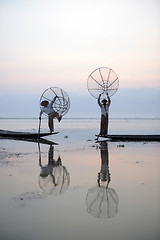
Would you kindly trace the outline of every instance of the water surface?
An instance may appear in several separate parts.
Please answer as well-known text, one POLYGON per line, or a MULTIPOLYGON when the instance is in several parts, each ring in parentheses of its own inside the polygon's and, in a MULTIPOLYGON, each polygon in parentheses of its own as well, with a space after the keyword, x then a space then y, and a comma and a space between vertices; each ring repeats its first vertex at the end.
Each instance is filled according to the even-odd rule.
MULTIPOLYGON (((53 239, 57 240, 68 239, 73 240, 92 239, 128 240, 133 239, 158 240, 160 235, 159 227, 160 217, 160 210, 159 206, 160 198, 160 143, 153 142, 149 143, 145 142, 133 143, 120 142, 96 143, 93 135, 99 131, 99 120, 77 120, 66 120, 61 124, 55 123, 56 130, 60 131, 59 135, 46 137, 48 139, 57 143, 56 145, 39 144, 25 141, 4 140, 0 139, 0 235, 1 239, 53 239)), ((148 120, 148 128, 145 120, 137 120, 136 125, 133 120, 113 120, 110 126, 110 131, 113 132, 133 131, 133 125, 135 130, 142 133, 146 133, 149 128, 149 133, 154 133, 159 131, 159 121, 148 120)), ((32 131, 36 131, 37 120, 1 120, 1 128, 5 129, 16 130, 20 129, 32 131)), ((42 126, 42 130, 47 130, 46 122, 44 121, 42 126)))

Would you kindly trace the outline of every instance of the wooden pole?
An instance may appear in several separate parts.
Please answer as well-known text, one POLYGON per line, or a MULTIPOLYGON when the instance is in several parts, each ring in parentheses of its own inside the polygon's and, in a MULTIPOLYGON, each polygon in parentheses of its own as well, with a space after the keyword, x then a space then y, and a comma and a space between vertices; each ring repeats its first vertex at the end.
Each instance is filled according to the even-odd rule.
POLYGON ((39 119, 39 124, 38 135, 38 139, 39 137, 41 124, 41 116, 39 119))

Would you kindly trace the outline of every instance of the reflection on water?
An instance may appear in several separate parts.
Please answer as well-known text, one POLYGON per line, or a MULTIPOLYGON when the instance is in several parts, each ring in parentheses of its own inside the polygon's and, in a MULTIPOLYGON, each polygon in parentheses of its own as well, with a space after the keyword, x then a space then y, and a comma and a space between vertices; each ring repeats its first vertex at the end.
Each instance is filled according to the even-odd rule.
POLYGON ((0 140, 0 190, 2 194, 0 196, 0 233, 1 239, 19 239, 23 240, 34 239, 61 239, 80 240, 85 239, 89 240, 98 239, 103 239, 106 235, 108 240, 131 240, 135 239, 148 240, 152 239, 159 240, 160 233, 159 228, 159 219, 160 213, 159 202, 160 196, 159 192, 160 186, 159 182, 160 170, 159 160, 160 152, 160 143, 123 143, 126 147, 120 147, 120 143, 109 142, 98 145, 86 140, 77 144, 75 138, 71 139, 62 139, 65 132, 62 137, 59 145, 39 143, 41 150, 38 157, 37 148, 37 144, 29 142, 8 140, 0 140), (72 178, 72 182, 70 180, 69 174, 72 178))
POLYGON ((105 140, 103 143, 102 141, 100 145, 101 161, 101 169, 99 173, 98 172, 97 186, 90 189, 88 191, 86 199, 87 208, 87 212, 97 218, 109 218, 113 217, 117 214, 118 210, 118 207, 119 199, 117 194, 113 188, 109 188, 109 184, 111 180, 111 175, 109 169, 109 161, 108 144, 105 140))
POLYGON ((70 183, 70 176, 65 166, 62 165, 62 161, 59 155, 56 161, 54 158, 54 147, 52 144, 49 146, 48 155, 48 160, 47 164, 43 166, 42 163, 41 155, 40 144, 39 145, 39 165, 41 169, 41 171, 39 177, 39 185, 41 189, 42 189, 44 194, 55 195, 63 194, 68 187, 70 183))
MULTIPOLYGON (((30 142, 0 139, 0 239, 18 239, 22 240, 35 239, 58 239, 80 240, 85 239, 90 240, 106 238, 110 240, 131 240, 135 239, 148 240, 152 239, 159 240, 160 234, 159 222, 160 210, 159 206, 160 194, 160 164, 159 160, 160 152, 160 143, 125 142, 123 148, 120 142, 108 142, 108 146, 104 143, 99 146, 93 142, 94 137, 98 130, 99 124, 99 120, 64 120, 59 127, 60 133, 54 136, 46 137, 47 141, 46 144, 40 143, 41 150, 38 157, 37 148, 37 143, 30 142), (60 145, 48 144, 48 140, 58 142, 60 145), (72 181, 68 180, 72 176, 72 181), (55 197, 55 193, 60 195, 55 197), (69 138, 65 138, 66 134, 69 138)), ((140 133, 153 134, 159 130, 159 121, 143 120, 112 120, 110 128, 111 133, 140 133)), ((37 129, 37 120, 2 120, 1 118, 0 123, 2 129, 18 130, 25 130, 32 131, 33 128, 37 129)))

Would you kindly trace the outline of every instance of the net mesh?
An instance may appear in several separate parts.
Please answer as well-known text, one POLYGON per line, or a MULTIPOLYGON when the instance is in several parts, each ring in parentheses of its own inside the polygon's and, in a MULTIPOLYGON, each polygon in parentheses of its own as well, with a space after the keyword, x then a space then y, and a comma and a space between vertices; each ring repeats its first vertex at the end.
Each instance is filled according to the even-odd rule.
MULTIPOLYGON (((70 107, 70 101, 69 97, 65 91, 60 88, 55 87, 51 87, 51 88, 46 89, 43 93, 40 98, 40 103, 41 103, 41 102, 46 100, 50 102, 54 99, 55 96, 57 96, 57 97, 54 103, 53 104, 53 110, 60 114, 60 115, 64 116, 68 111, 70 107)), ((40 109, 41 108, 41 104, 40 105, 40 109)), ((45 112, 44 114, 46 115, 45 112)))
POLYGON ((99 94, 103 95, 100 97, 105 98, 106 98, 108 93, 109 97, 110 97, 116 93, 118 89, 119 85, 119 81, 118 77, 115 72, 111 69, 106 67, 102 67, 93 71, 89 76, 87 82, 88 91, 93 97, 98 98, 99 94))

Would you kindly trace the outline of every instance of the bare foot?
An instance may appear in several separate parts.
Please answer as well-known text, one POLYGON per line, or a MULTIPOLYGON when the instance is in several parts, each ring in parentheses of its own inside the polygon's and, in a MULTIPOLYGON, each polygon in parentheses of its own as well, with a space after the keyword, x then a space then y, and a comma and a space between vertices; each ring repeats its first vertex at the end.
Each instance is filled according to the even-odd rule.
POLYGON ((62 118, 61 114, 58 120, 60 122, 62 118))

